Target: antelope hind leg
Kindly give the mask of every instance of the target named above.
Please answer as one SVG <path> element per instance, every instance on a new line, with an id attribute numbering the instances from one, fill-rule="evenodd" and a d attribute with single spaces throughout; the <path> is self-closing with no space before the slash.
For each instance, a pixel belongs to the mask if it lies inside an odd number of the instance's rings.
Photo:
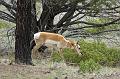
<path id="1" fill-rule="evenodd" d="M 38 55 L 39 57 L 38 53 L 38 49 L 39 49 L 41 45 L 37 45 L 33 48 L 32 53 L 32 59 L 37 57 Z"/>

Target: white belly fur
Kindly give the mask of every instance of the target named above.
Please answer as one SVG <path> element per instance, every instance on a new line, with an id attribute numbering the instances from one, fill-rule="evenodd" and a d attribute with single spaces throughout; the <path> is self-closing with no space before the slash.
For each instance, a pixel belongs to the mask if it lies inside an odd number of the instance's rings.
<path id="1" fill-rule="evenodd" d="M 58 47 L 59 49 L 60 43 L 60 42 L 52 40 L 46 40 L 45 43 L 46 46 L 54 47 Z"/>

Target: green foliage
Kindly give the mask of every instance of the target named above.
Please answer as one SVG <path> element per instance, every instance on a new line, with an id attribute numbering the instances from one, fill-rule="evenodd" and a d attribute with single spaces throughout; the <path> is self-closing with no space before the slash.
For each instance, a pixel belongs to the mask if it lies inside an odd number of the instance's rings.
<path id="1" fill-rule="evenodd" d="M 52 60 L 56 62 L 60 62 L 62 59 L 62 58 L 58 52 L 53 52 L 52 56 Z"/>
<path id="2" fill-rule="evenodd" d="M 79 56 L 74 50 L 68 49 L 64 49 L 64 51 L 63 52 L 65 61 L 70 63 L 74 63 L 80 66 L 80 70 L 84 72 L 89 71 L 91 72 L 100 68 L 100 65 L 105 66 L 115 66 L 118 61 L 120 61 L 120 50 L 116 48 L 109 48 L 104 44 L 106 43 L 96 42 L 87 42 L 83 40 L 82 39 L 79 43 L 81 47 L 81 50 L 82 56 Z M 57 61 L 61 61 L 61 58 L 59 54 L 58 53 L 54 53 L 53 57 L 52 55 L 53 60 Z"/>
<path id="3" fill-rule="evenodd" d="M 88 43 L 90 42 L 86 42 L 82 40 L 83 41 L 80 41 L 81 48 L 81 52 L 83 53 L 84 60 L 87 59 L 92 59 L 96 62 L 97 62 L 102 65 L 114 66 L 116 62 L 117 63 L 120 59 L 120 50 L 116 48 L 108 48 L 104 43 L 94 42 Z"/>
<path id="4" fill-rule="evenodd" d="M 3 28 L 7 28 L 12 26 L 16 26 L 14 25 L 16 24 L 8 22 L 1 20 L 0 21 L 0 29 Z"/>
<path id="5" fill-rule="evenodd" d="M 103 43 L 91 42 L 93 43 L 86 42 L 82 40 L 83 41 L 80 41 L 81 48 L 81 52 L 82 52 L 84 59 L 83 57 L 84 60 L 89 59 L 94 59 L 94 61 L 101 63 L 106 62 L 107 61 L 106 56 L 102 53 L 100 53 L 104 51 L 105 48 L 106 50 L 106 45 Z"/>
<path id="6" fill-rule="evenodd" d="M 88 60 L 82 61 L 79 63 L 80 71 L 85 72 L 92 72 L 96 70 L 100 69 L 101 65 L 97 63 L 92 59 L 90 59 Z"/>
<path id="7" fill-rule="evenodd" d="M 87 31 L 85 32 L 92 33 L 96 33 L 101 32 L 107 30 L 118 29 L 119 28 L 119 24 L 112 24 L 106 27 L 98 27 L 90 28 L 84 29 Z M 111 19 L 105 18 L 91 18 L 86 20 L 89 21 L 87 22 L 98 24 L 103 24 L 111 21 Z"/>
<path id="8" fill-rule="evenodd" d="M 115 66 L 118 62 L 119 60 L 120 62 L 120 50 L 115 48 L 110 48 L 112 49 L 107 48 L 109 49 L 106 49 L 106 52 L 103 52 L 107 59 L 106 65 L 113 66 Z"/>
<path id="9" fill-rule="evenodd" d="M 64 52 L 64 57 L 66 62 L 74 63 L 78 64 L 81 60 L 81 58 L 74 50 L 70 49 L 64 49 L 63 54 Z"/>
<path id="10" fill-rule="evenodd" d="M 80 56 L 78 56 L 77 52 L 76 54 L 74 50 L 66 48 L 66 49 L 63 50 L 64 61 L 65 60 L 67 62 L 73 63 L 77 63 L 78 64 L 79 63 L 81 59 Z M 54 52 L 52 55 L 52 60 L 57 62 L 61 62 L 59 61 L 63 60 L 59 53 L 58 52 Z"/>
<path id="11" fill-rule="evenodd" d="M 2 22 L 0 22 L 0 28 L 3 28 L 8 26 L 6 23 Z"/>

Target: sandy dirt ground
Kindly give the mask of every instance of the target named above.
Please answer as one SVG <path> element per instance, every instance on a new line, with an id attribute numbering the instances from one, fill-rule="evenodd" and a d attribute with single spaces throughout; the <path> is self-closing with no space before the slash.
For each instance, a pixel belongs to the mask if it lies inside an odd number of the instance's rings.
<path id="1" fill-rule="evenodd" d="M 19 65 L 13 64 L 15 65 L 6 65 L 0 64 L 0 79 L 120 79 L 120 68 L 112 68 L 104 67 L 102 68 L 98 71 L 96 71 L 92 73 L 80 73 L 79 71 L 79 67 L 73 66 L 68 66 L 64 63 L 60 63 L 44 62 L 43 61 L 39 63 L 39 64 L 35 66 Z"/>

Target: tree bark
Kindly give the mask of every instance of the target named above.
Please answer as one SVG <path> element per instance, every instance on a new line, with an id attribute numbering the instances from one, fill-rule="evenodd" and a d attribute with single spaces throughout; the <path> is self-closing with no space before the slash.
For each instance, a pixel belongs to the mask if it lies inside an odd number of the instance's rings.
<path id="1" fill-rule="evenodd" d="M 33 34 L 38 32 L 39 31 L 39 27 L 37 25 L 37 20 L 36 15 L 37 17 L 36 12 L 36 0 L 31 0 L 31 10 L 32 16 L 30 17 L 32 17 L 31 30 L 32 34 L 32 38 L 33 38 Z"/>
<path id="2" fill-rule="evenodd" d="M 31 10 L 31 0 L 17 0 L 17 12 L 16 17 L 17 15 L 16 20 L 16 24 L 15 37 L 15 41 L 16 39 L 15 44 L 15 62 L 18 64 L 32 64 L 31 54 L 30 45 L 31 37 L 30 39 L 31 31 L 31 25 L 32 21 L 31 18 L 32 20 L 31 15 L 32 17 Z"/>
<path id="3" fill-rule="evenodd" d="M 45 27 L 48 21 L 49 13 L 49 9 L 46 4 L 43 3 L 42 6 L 43 4 L 43 10 L 41 14 L 40 19 L 38 21 L 37 25 L 39 26 L 40 30 L 41 31 L 45 31 Z"/>

